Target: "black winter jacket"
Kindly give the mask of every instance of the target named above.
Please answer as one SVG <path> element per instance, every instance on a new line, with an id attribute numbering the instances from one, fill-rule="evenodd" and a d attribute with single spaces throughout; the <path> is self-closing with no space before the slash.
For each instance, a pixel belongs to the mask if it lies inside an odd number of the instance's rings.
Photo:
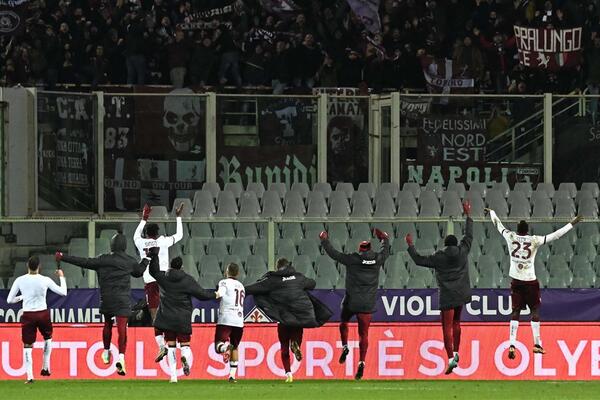
<path id="1" fill-rule="evenodd" d="M 175 332 L 181 334 L 192 334 L 192 329 L 191 320 L 193 308 L 191 297 L 195 297 L 199 300 L 209 300 L 217 298 L 214 291 L 203 289 L 194 278 L 183 271 L 178 269 L 170 269 L 166 271 L 160 271 L 159 261 L 157 255 L 152 255 L 151 258 L 149 271 L 151 276 L 157 281 L 160 289 L 160 303 L 154 323 L 154 327 L 162 330 Z"/>
<path id="2" fill-rule="evenodd" d="M 254 296 L 256 304 L 266 313 L 268 317 L 286 326 L 292 327 L 311 328 L 322 326 L 333 314 L 327 306 L 311 295 L 308 291 L 314 289 L 316 282 L 295 270 L 291 265 L 277 271 L 268 271 L 258 282 L 245 287 L 246 295 L 250 294 Z"/>
<path id="3" fill-rule="evenodd" d="M 100 313 L 112 316 L 129 316 L 131 312 L 130 288 L 130 277 L 141 278 L 149 260 L 144 259 L 140 262 L 125 253 L 126 247 L 126 240 L 124 235 L 116 235 L 111 242 L 111 253 L 101 255 L 96 258 L 85 258 L 63 255 L 62 261 L 87 269 L 96 271 L 100 290 Z"/>
<path id="4" fill-rule="evenodd" d="M 421 256 L 413 246 L 408 247 L 408 253 L 417 265 L 436 269 L 435 274 L 439 289 L 439 308 L 442 310 L 452 308 L 466 304 L 471 301 L 471 291 L 468 267 L 468 256 L 471 246 L 473 238 L 473 219 L 467 218 L 465 234 L 458 246 L 447 246 L 444 250 L 439 250 L 432 255 L 428 256 Z"/>
<path id="5" fill-rule="evenodd" d="M 342 305 L 345 310 L 355 313 L 371 313 L 375 311 L 376 298 L 379 281 L 379 273 L 390 253 L 389 239 L 384 239 L 382 242 L 382 250 L 379 252 L 370 251 L 358 253 L 346 254 L 340 252 L 334 249 L 329 240 L 322 241 L 322 245 L 327 254 L 333 259 L 347 267 L 346 280 L 345 279 L 346 294 L 343 300 Z"/>

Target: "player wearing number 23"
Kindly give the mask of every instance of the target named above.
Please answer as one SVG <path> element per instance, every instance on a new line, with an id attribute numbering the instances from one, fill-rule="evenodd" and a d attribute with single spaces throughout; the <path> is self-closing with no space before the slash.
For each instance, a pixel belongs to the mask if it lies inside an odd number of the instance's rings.
<path id="1" fill-rule="evenodd" d="M 539 309 L 541 304 L 540 286 L 535 273 L 535 257 L 539 248 L 545 244 L 560 238 L 572 229 L 574 225 L 581 221 L 582 217 L 578 216 L 569 223 L 558 230 L 547 235 L 540 236 L 529 234 L 528 223 L 522 219 L 518 224 L 516 233 L 506 229 L 494 211 L 490 209 L 485 209 L 489 214 L 492 222 L 506 241 L 510 258 L 510 268 L 509 275 L 512 279 L 511 286 L 512 313 L 510 327 L 510 343 L 508 355 L 509 359 L 514 359 L 516 355 L 516 342 L 520 313 L 528 306 L 531 311 L 531 323 L 534 341 L 533 353 L 546 354 L 541 342 Z"/>

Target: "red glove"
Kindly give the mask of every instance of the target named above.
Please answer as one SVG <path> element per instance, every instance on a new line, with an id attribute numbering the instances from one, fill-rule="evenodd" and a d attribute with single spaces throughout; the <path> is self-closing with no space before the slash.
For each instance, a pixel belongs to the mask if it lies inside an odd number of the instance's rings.
<path id="1" fill-rule="evenodd" d="M 470 216 L 471 210 L 471 203 L 469 200 L 465 200 L 463 203 L 463 209 L 464 213 L 467 217 Z"/>
<path id="2" fill-rule="evenodd" d="M 328 235 L 327 231 L 323 231 L 319 234 L 319 238 L 323 241 L 328 239 Z"/>
<path id="3" fill-rule="evenodd" d="M 411 234 L 410 233 L 405 236 L 405 240 L 408 246 L 410 247 L 414 245 L 413 239 Z"/>
<path id="4" fill-rule="evenodd" d="M 389 234 L 377 228 L 376 227 L 373 231 L 378 240 L 390 239 L 389 238 Z"/>
<path id="5" fill-rule="evenodd" d="M 143 209 L 142 218 L 145 221 L 147 221 L 151 213 L 152 209 L 152 207 L 147 204 L 145 204 Z"/>
<path id="6" fill-rule="evenodd" d="M 55 260 L 59 262 L 62 260 L 63 254 L 62 252 L 58 251 L 55 254 Z"/>

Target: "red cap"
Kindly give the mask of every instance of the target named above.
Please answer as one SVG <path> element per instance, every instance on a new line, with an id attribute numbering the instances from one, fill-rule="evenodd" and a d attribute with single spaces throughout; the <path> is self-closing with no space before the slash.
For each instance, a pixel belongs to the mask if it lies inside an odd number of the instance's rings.
<path id="1" fill-rule="evenodd" d="M 371 242 L 369 241 L 361 241 L 359 245 L 359 251 L 361 252 L 365 252 L 371 250 Z"/>

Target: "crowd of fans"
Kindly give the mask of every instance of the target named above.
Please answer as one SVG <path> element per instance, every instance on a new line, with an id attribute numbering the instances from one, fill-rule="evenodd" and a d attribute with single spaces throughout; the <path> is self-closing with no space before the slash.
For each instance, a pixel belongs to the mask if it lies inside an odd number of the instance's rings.
<path id="1" fill-rule="evenodd" d="M 365 85 L 377 91 L 385 88 L 425 90 L 425 83 L 420 58 L 427 54 L 442 58 L 451 58 L 465 76 L 475 78 L 477 91 L 533 93 L 548 91 L 562 93 L 588 86 L 590 91 L 597 93 L 600 82 L 600 28 L 596 0 L 557 0 L 551 1 L 515 0 L 380 0 L 381 34 L 367 35 L 363 24 L 351 11 L 346 0 L 294 0 L 301 10 L 285 15 L 270 14 L 258 0 L 237 0 L 234 12 L 193 25 L 195 12 L 220 5 L 227 1 L 193 0 L 31 0 L 25 32 L 17 37 L 0 36 L 0 85 L 11 86 L 16 84 L 52 87 L 60 83 L 87 84 L 160 84 L 176 86 L 270 86 L 275 94 L 288 89 L 306 90 L 314 87 L 355 87 Z M 546 27 L 583 26 L 583 62 L 579 67 L 552 72 L 524 67 L 518 61 L 512 24 Z"/>

